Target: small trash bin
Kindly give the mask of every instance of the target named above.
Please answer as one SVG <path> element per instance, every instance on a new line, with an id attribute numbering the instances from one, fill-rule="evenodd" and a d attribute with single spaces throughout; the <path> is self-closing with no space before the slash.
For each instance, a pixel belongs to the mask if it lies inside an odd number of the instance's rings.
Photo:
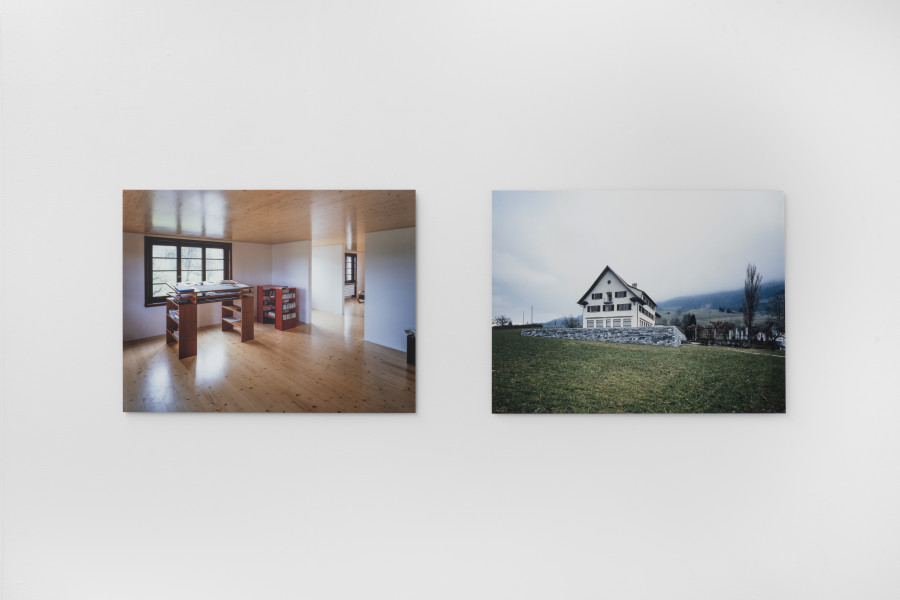
<path id="1" fill-rule="evenodd" d="M 407 364 L 415 365 L 416 338 L 416 334 L 415 330 L 411 330 L 407 329 L 405 331 L 407 335 Z"/>

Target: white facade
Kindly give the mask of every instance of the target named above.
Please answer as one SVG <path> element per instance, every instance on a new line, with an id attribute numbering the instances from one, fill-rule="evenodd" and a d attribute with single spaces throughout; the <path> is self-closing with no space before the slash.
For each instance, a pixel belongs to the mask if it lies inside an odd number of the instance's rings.
<path id="1" fill-rule="evenodd" d="M 607 266 L 578 303 L 582 305 L 582 328 L 617 327 L 639 327 L 654 326 L 659 316 L 656 310 L 657 306 L 649 296 L 634 284 L 630 285 Z"/>

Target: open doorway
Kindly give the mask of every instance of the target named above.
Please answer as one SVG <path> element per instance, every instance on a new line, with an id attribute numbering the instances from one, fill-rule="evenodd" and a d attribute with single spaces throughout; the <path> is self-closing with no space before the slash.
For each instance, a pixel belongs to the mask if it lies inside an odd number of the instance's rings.
<path id="1" fill-rule="evenodd" d="M 364 252 L 344 250 L 343 310 L 345 333 L 363 340 L 364 334 L 365 300 Z"/>

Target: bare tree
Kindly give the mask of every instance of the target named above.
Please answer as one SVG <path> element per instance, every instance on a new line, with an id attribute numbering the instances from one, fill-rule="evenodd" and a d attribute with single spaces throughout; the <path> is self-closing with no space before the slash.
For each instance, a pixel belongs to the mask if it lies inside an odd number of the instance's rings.
<path id="1" fill-rule="evenodd" d="M 511 318 L 505 315 L 498 315 L 492 319 L 493 326 L 507 326 L 512 324 Z"/>
<path id="2" fill-rule="evenodd" d="M 563 320 L 563 327 L 569 328 L 573 328 L 580 327 L 580 323 L 578 318 L 573 315 L 563 316 L 562 322 Z"/>
<path id="3" fill-rule="evenodd" d="M 744 319 L 744 323 L 748 329 L 752 328 L 754 319 L 759 305 L 762 276 L 757 271 L 755 264 L 748 263 L 744 287 L 744 298 L 742 301 L 742 310 Z"/>
<path id="4" fill-rule="evenodd" d="M 783 333 L 785 330 L 785 290 L 782 289 L 769 299 L 767 306 L 767 311 L 773 319 L 775 326 L 779 332 Z"/>

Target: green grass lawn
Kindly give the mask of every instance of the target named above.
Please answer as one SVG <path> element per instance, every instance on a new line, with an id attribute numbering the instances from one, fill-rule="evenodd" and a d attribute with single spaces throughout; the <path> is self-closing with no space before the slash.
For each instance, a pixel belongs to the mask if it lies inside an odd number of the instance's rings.
<path id="1" fill-rule="evenodd" d="M 785 412 L 785 360 L 783 351 L 743 351 L 728 348 L 687 345 L 676 348 L 521 336 L 519 330 L 493 330 L 493 412 L 498 413 L 718 413 Z"/>

